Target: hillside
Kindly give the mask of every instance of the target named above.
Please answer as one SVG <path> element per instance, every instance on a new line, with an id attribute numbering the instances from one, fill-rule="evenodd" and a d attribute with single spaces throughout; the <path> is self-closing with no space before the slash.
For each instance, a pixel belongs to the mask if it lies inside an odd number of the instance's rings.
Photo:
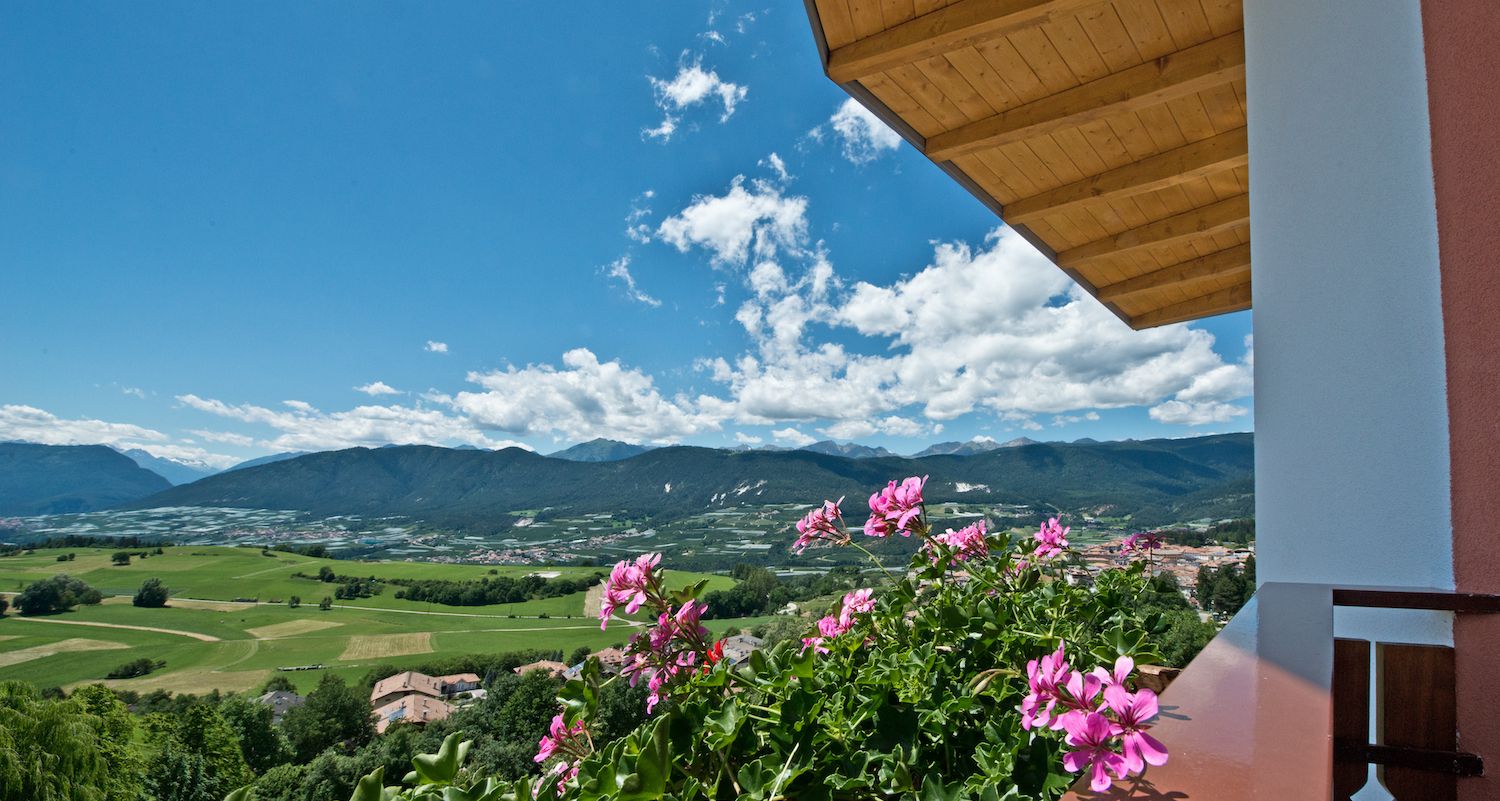
<path id="1" fill-rule="evenodd" d="M 0 443 L 0 514 L 17 516 L 90 511 L 129 502 L 169 488 L 171 484 L 167 479 L 136 464 L 130 457 L 102 445 L 64 446 L 23 443 Z"/>
<path id="2" fill-rule="evenodd" d="M 217 475 L 134 502 L 134 509 L 161 506 L 219 506 L 302 510 L 313 514 L 400 515 L 458 528 L 491 531 L 505 528 L 524 510 L 552 509 L 572 513 L 612 511 L 665 520 L 740 503 L 806 503 L 845 496 L 858 500 L 890 478 L 929 474 L 929 500 L 1055 504 L 1072 508 L 1109 507 L 1118 514 L 1153 508 L 1190 520 L 1198 507 L 1222 507 L 1227 496 L 1241 503 L 1253 471 L 1253 442 L 1250 433 L 1208 437 L 1085 445 L 1052 443 L 1001 448 L 970 456 L 848 458 L 807 452 L 731 451 L 692 447 L 667 447 L 611 462 L 574 462 L 513 448 L 491 452 L 416 446 L 324 452 Z"/>
<path id="3" fill-rule="evenodd" d="M 650 448 L 643 446 L 602 438 L 597 438 L 588 442 L 580 443 L 549 455 L 554 458 L 578 462 L 601 462 L 623 460 L 647 452 Z"/>
<path id="4" fill-rule="evenodd" d="M 863 445 L 856 443 L 840 443 L 830 440 L 826 440 L 803 446 L 800 450 L 828 455 L 841 456 L 851 458 L 871 458 L 893 456 L 892 452 L 883 447 L 875 447 Z"/>

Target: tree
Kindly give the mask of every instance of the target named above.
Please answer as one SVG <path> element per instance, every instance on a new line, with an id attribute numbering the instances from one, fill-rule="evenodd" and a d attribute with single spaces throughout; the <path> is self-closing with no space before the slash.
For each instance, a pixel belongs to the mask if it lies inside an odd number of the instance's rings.
<path id="1" fill-rule="evenodd" d="M 4 598 L 5 597 L 0 597 L 0 617 L 4 617 L 5 613 L 9 608 L 9 601 Z"/>
<path id="2" fill-rule="evenodd" d="M 158 578 L 150 578 L 143 583 L 134 597 L 133 606 L 147 608 L 160 608 L 166 605 L 170 591 Z"/>
<path id="3" fill-rule="evenodd" d="M 319 568 L 317 576 L 320 581 L 325 582 L 331 582 L 335 580 L 336 576 L 333 570 L 326 565 Z"/>
<path id="4" fill-rule="evenodd" d="M 261 689 L 261 694 L 277 691 L 295 692 L 295 686 L 288 678 L 283 675 L 274 675 L 268 679 Z"/>
<path id="5" fill-rule="evenodd" d="M 100 753 L 108 767 L 108 779 L 102 786 L 106 801 L 137 801 L 141 794 L 144 757 L 135 741 L 137 732 L 136 719 L 115 693 L 104 686 L 95 684 L 81 687 L 74 691 L 70 699 L 92 717 L 91 723 L 99 740 Z"/>
<path id="6" fill-rule="evenodd" d="M 207 703 L 200 702 L 189 706 L 179 718 L 156 712 L 147 716 L 143 723 L 148 733 L 148 739 L 158 747 L 149 762 L 146 777 L 147 790 L 156 801 L 219 801 L 231 791 L 254 780 L 243 756 L 236 734 L 215 707 Z"/>
<path id="7" fill-rule="evenodd" d="M 219 706 L 219 712 L 237 736 L 244 759 L 252 771 L 261 775 L 271 768 L 289 761 L 291 757 L 290 747 L 281 731 L 273 725 L 273 710 L 269 707 L 243 695 L 234 694 L 226 697 Z"/>
<path id="8" fill-rule="evenodd" d="M 123 664 L 109 672 L 106 677 L 110 679 L 126 679 L 144 676 L 165 666 L 165 662 L 152 659 L 148 657 L 143 657 Z"/>
<path id="9" fill-rule="evenodd" d="M 57 574 L 49 578 L 32 583 L 14 598 L 17 610 L 26 615 L 41 615 L 70 610 L 77 605 L 92 605 L 102 602 L 102 594 L 81 580 L 62 574 Z"/>
<path id="10" fill-rule="evenodd" d="M 331 609 L 333 605 L 333 601 L 332 597 L 326 596 L 319 602 L 319 610 L 326 611 Z"/>
<path id="11" fill-rule="evenodd" d="M 289 608 L 294 609 L 299 608 L 301 604 L 301 598 L 297 595 L 291 595 L 288 601 Z"/>
<path id="12" fill-rule="evenodd" d="M 369 741 L 374 734 L 373 717 L 367 700 L 362 693 L 346 685 L 341 677 L 325 674 L 303 705 L 292 709 L 285 716 L 282 727 L 298 761 L 305 763 L 330 746 L 343 743 L 357 746 Z"/>
<path id="13" fill-rule="evenodd" d="M 104 789 L 109 782 L 110 765 L 106 761 L 92 717 L 78 704 L 70 700 L 56 701 L 42 699 L 32 686 L 19 682 L 2 682 L 0 686 L 0 801 L 96 801 L 107 797 Z"/>
<path id="14" fill-rule="evenodd" d="M 112 563 L 117 566 L 124 566 L 130 564 L 132 554 L 127 551 L 117 551 L 112 556 Z"/>
<path id="15" fill-rule="evenodd" d="M 576 665 L 586 660 L 588 656 L 592 653 L 591 649 L 587 646 L 580 646 L 572 652 L 567 661 L 567 665 Z"/>

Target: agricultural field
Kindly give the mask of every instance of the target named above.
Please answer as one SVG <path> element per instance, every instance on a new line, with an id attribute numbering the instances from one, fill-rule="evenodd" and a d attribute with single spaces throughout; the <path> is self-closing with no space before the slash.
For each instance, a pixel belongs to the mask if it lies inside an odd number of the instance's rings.
<path id="1" fill-rule="evenodd" d="M 145 677 L 103 683 L 144 691 L 198 692 L 256 689 L 280 667 L 322 664 L 324 669 L 282 673 L 305 691 L 330 671 L 355 681 L 374 665 L 412 666 L 444 657 L 532 649 L 600 648 L 623 643 L 629 631 L 623 622 L 601 633 L 596 616 L 585 614 L 588 592 L 519 603 L 461 607 L 394 599 L 392 586 L 373 598 L 339 601 L 329 610 L 320 610 L 317 603 L 337 585 L 291 575 L 298 572 L 313 574 L 325 564 L 341 575 L 461 580 L 500 575 L 523 576 L 536 567 L 495 567 L 409 562 L 360 562 L 320 559 L 285 553 L 263 556 L 258 549 L 184 545 L 119 567 L 111 564 L 112 549 L 52 549 L 0 558 L 0 592 L 14 593 L 30 582 L 61 572 L 77 576 L 107 595 L 104 603 L 48 617 L 0 617 L 0 679 L 21 679 L 43 686 L 68 686 L 102 680 L 111 669 L 142 656 L 164 661 L 167 666 Z M 147 578 L 160 578 L 173 592 L 168 608 L 134 608 L 129 598 Z M 727 577 L 668 572 L 671 585 L 707 578 L 707 589 L 726 589 L 735 583 Z M 544 574 L 582 578 L 597 571 L 593 568 L 548 568 Z M 716 630 L 731 630 L 761 622 L 750 619 L 712 622 Z M 298 594 L 304 603 L 294 610 L 284 600 Z M 57 562 L 58 554 L 73 553 L 73 561 Z"/>

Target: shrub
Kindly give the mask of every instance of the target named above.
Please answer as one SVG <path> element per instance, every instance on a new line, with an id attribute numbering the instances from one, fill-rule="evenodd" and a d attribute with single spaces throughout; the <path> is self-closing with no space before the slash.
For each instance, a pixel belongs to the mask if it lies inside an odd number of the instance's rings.
<path id="1" fill-rule="evenodd" d="M 92 605 L 102 602 L 102 594 L 81 580 L 64 574 L 56 574 L 50 578 L 32 583 L 15 597 L 15 605 L 18 611 L 26 615 L 37 615 L 50 614 L 69 610 L 78 605 Z"/>
<path id="2" fill-rule="evenodd" d="M 165 606 L 169 598 L 170 590 L 157 578 L 146 579 L 132 600 L 134 606 L 146 608 L 160 608 Z"/>
<path id="3" fill-rule="evenodd" d="M 130 564 L 132 554 L 127 551 L 120 551 L 113 554 L 111 558 L 114 565 L 121 566 L 125 566 Z"/>
<path id="4" fill-rule="evenodd" d="M 657 621 L 630 640 L 622 676 L 604 679 L 596 657 L 558 695 L 562 705 L 534 759 L 547 770 L 508 788 L 517 798 L 806 798 L 904 798 L 1055 799 L 1084 772 L 1096 789 L 1166 760 L 1166 750 L 1146 733 L 1157 712 L 1151 690 L 1130 691 L 1134 660 L 1159 660 L 1147 636 L 1159 623 L 1137 606 L 1152 591 L 1144 562 L 1099 574 L 1092 588 L 1068 584 L 1061 573 L 1070 553 L 1067 528 L 1052 519 L 1025 544 L 987 531 L 984 521 L 939 534 L 929 522 L 922 500 L 923 479 L 913 478 L 875 494 L 864 535 L 911 537 L 922 544 L 904 574 L 885 571 L 885 582 L 849 592 L 802 637 L 753 654 L 731 667 L 700 620 L 707 608 L 699 598 L 704 582 L 670 591 L 657 553 L 617 564 L 606 585 L 600 616 L 607 624 L 617 611 Z M 436 754 L 417 758 L 404 799 L 426 798 L 461 780 L 469 796 L 505 790 L 495 779 L 474 780 L 459 771 L 466 749 L 455 733 Z M 603 690 L 622 680 L 645 685 L 647 721 L 611 744 L 594 737 Z M 828 502 L 798 523 L 797 551 L 815 545 L 861 547 L 844 523 L 839 505 Z M 380 774 L 362 780 L 360 792 L 379 798 Z"/>
<path id="5" fill-rule="evenodd" d="M 105 678 L 114 679 L 126 679 L 139 677 L 147 675 L 156 670 L 165 667 L 166 662 L 143 657 L 126 663 L 115 668 L 108 672 Z"/>

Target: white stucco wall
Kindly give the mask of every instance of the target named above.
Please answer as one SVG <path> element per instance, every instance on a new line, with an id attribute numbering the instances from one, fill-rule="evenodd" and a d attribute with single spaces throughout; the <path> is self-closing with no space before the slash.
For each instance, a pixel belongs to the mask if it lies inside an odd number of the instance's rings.
<path id="1" fill-rule="evenodd" d="M 1245 0 L 1252 217 L 1258 565 L 1259 580 L 1453 587 L 1445 376 L 1435 207 L 1419 0 Z"/>

